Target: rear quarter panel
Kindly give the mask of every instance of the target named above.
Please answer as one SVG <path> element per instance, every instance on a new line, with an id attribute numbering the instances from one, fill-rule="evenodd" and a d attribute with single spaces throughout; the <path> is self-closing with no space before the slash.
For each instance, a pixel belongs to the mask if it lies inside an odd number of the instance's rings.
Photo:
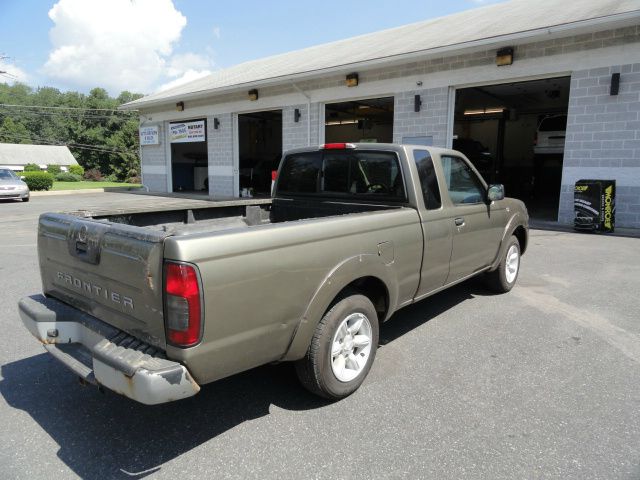
<path id="1" fill-rule="evenodd" d="M 417 211 L 407 208 L 396 210 L 366 213 L 251 227 L 240 230 L 184 237 L 170 237 L 165 242 L 165 258 L 194 263 L 199 267 L 203 282 L 205 318 L 202 343 L 189 349 L 167 348 L 168 357 L 184 362 L 198 383 L 206 383 L 268 362 L 282 359 L 299 328 L 306 335 L 313 330 L 332 299 L 331 295 L 356 278 L 377 273 L 384 276 L 394 297 L 394 303 L 412 298 L 417 288 L 422 247 L 422 237 Z M 377 255 L 380 242 L 392 242 L 393 258 Z M 349 264 L 349 276 L 333 275 L 344 264 Z"/>

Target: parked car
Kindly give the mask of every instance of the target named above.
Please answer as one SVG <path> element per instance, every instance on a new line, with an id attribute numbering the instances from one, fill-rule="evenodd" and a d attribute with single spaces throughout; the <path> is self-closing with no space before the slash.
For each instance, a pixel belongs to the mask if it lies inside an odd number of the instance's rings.
<path id="1" fill-rule="evenodd" d="M 566 134 L 567 118 L 567 114 L 555 114 L 545 116 L 541 119 L 538 125 L 534 142 L 534 154 L 538 155 L 553 154 L 563 154 Z"/>
<path id="2" fill-rule="evenodd" d="M 24 202 L 28 202 L 30 198 L 30 192 L 27 184 L 10 169 L 0 168 L 0 199 L 20 199 Z"/>
<path id="3" fill-rule="evenodd" d="M 428 147 L 362 143 L 325 145 L 288 151 L 280 164 L 271 205 L 234 202 L 230 205 L 158 211 L 130 209 L 112 213 L 45 213 L 39 218 L 38 251 L 44 294 L 21 299 L 18 312 L 28 330 L 44 344 L 44 348 L 85 382 L 101 386 L 148 405 L 192 397 L 204 384 L 263 364 L 280 361 L 294 361 L 299 379 L 311 392 L 330 399 L 340 399 L 356 391 L 371 369 L 378 345 L 380 323 L 388 320 L 397 310 L 477 275 L 483 275 L 490 289 L 506 293 L 515 285 L 528 238 L 528 214 L 523 202 L 505 198 L 502 185 L 487 185 L 466 157 L 458 151 Z"/>

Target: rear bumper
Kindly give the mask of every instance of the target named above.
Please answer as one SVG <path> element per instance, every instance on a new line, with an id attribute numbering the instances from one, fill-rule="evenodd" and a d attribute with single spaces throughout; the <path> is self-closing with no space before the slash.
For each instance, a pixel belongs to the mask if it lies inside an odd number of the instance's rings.
<path id="1" fill-rule="evenodd" d="M 104 387 L 144 404 L 160 404 L 192 396 L 199 392 L 200 386 L 195 382 L 185 366 L 165 358 L 162 352 L 95 318 L 57 300 L 40 295 L 22 298 L 19 303 L 19 314 L 26 328 L 43 344 L 48 352 L 76 374 L 85 382 Z"/>

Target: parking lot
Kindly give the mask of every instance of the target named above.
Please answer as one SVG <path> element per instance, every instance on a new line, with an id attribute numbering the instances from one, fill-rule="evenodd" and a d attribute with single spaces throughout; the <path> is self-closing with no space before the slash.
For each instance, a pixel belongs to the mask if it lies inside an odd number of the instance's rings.
<path id="1" fill-rule="evenodd" d="M 176 403 L 150 407 L 79 384 L 76 378 L 48 356 L 20 323 L 16 306 L 20 297 L 41 291 L 36 252 L 36 217 L 44 211 L 131 206 L 131 202 L 166 203 L 172 199 L 116 193 L 32 197 L 31 203 L 0 202 L 0 426 L 3 441 L 0 451 L 0 478 L 294 478 L 573 479 L 639 479 L 640 467 L 640 239 L 533 230 L 516 287 L 507 295 L 490 295 L 476 279 L 402 310 L 381 328 L 381 348 L 364 386 L 348 399 L 332 404 L 316 399 L 299 386 L 290 365 L 269 365 L 205 386 L 199 395 Z"/>

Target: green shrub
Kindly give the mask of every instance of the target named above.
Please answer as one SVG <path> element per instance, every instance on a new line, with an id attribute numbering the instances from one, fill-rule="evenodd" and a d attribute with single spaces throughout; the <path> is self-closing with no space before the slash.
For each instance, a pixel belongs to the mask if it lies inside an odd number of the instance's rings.
<path id="1" fill-rule="evenodd" d="M 81 180 L 82 180 L 82 176 L 78 175 L 68 172 L 62 172 L 55 175 L 55 180 L 61 182 L 77 182 Z"/>
<path id="2" fill-rule="evenodd" d="M 42 170 L 41 169 L 39 165 L 32 163 L 30 163 L 24 166 L 24 172 L 39 172 Z"/>
<path id="3" fill-rule="evenodd" d="M 85 180 L 94 181 L 102 181 L 102 174 L 99 169 L 94 168 L 86 171 L 85 172 L 83 176 Z"/>
<path id="4" fill-rule="evenodd" d="M 49 190 L 53 184 L 54 176 L 48 172 L 34 171 L 25 171 L 23 174 L 25 183 L 28 185 L 29 189 L 33 191 L 42 190 Z"/>
<path id="5" fill-rule="evenodd" d="M 82 166 L 78 165 L 70 165 L 68 168 L 69 173 L 76 175 L 83 176 L 84 174 L 84 169 Z"/>
<path id="6" fill-rule="evenodd" d="M 111 174 L 102 178 L 102 181 L 111 182 L 118 182 L 119 180 L 116 174 Z"/>
<path id="7" fill-rule="evenodd" d="M 47 172 L 55 176 L 56 175 L 62 172 L 62 170 L 60 166 L 58 165 L 48 165 L 47 168 Z"/>
<path id="8" fill-rule="evenodd" d="M 126 183 L 135 184 L 141 184 L 141 178 L 136 176 L 132 177 L 130 177 L 125 180 Z"/>

